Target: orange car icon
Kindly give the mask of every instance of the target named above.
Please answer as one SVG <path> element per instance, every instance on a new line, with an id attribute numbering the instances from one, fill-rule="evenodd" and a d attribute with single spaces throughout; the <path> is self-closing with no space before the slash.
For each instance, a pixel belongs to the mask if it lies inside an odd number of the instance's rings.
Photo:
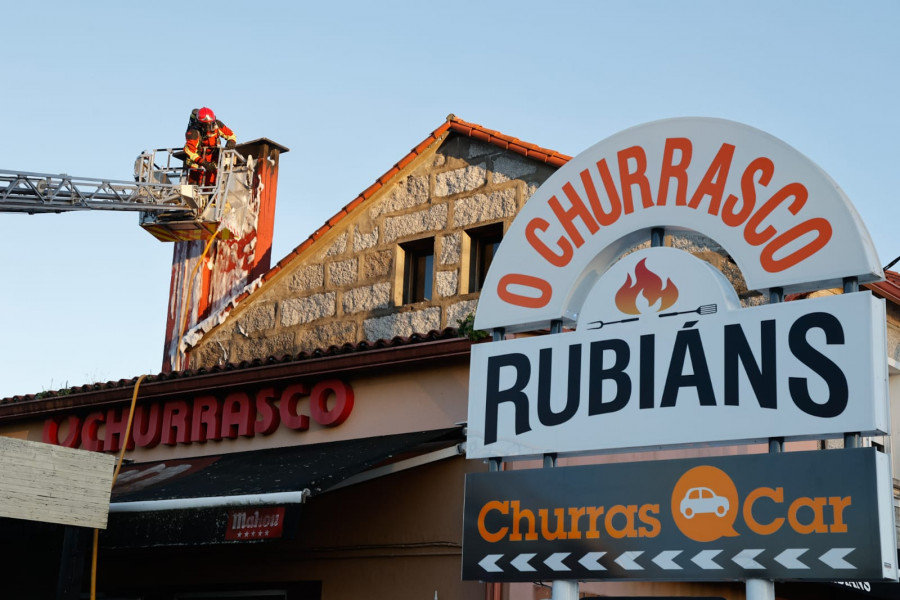
<path id="1" fill-rule="evenodd" d="M 704 487 L 696 487 L 688 490 L 680 503 L 680 510 L 683 516 L 689 519 L 693 518 L 695 514 L 700 514 L 711 513 L 721 517 L 727 513 L 729 508 L 729 502 L 727 498 L 715 494 L 711 489 Z"/>

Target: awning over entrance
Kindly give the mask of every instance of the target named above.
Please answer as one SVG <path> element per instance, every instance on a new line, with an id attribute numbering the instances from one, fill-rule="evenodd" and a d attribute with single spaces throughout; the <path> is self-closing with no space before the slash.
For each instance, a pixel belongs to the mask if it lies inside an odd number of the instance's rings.
<path id="1" fill-rule="evenodd" d="M 210 456 L 133 464 L 123 468 L 113 490 L 111 500 L 112 504 L 178 499 L 185 499 L 297 492 L 307 489 L 314 495 L 387 460 L 409 454 L 419 454 L 453 446 L 463 441 L 462 427 L 391 435 L 304 446 L 296 446 Z"/>
<path id="2" fill-rule="evenodd" d="M 134 548 L 168 546 L 198 546 L 271 541 L 294 538 L 301 509 L 298 498 L 285 502 L 281 496 L 306 490 L 315 495 L 344 483 L 421 464 L 440 457 L 457 455 L 456 446 L 465 440 L 462 427 L 357 439 L 331 443 L 270 449 L 193 458 L 132 464 L 122 470 L 113 491 L 109 525 L 99 541 L 104 548 Z"/>

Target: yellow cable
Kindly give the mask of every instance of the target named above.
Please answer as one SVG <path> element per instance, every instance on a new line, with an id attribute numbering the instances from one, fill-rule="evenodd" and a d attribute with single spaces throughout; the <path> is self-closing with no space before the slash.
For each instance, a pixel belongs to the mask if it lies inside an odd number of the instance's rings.
<path id="1" fill-rule="evenodd" d="M 176 339 L 176 357 L 177 357 L 182 339 L 187 326 L 188 316 L 188 309 L 193 287 L 193 280 L 198 270 L 218 233 L 221 230 L 217 228 L 210 238 L 201 256 L 198 260 L 188 280 L 188 285 L 187 292 L 182 307 L 183 318 L 178 337 Z"/>
<path id="2" fill-rule="evenodd" d="M 126 430 L 121 450 L 117 463 L 112 482 L 113 488 L 115 484 L 124 460 L 124 456 L 127 449 L 131 433 L 136 402 L 140 384 L 148 375 L 140 375 L 137 380 L 134 387 L 132 401 L 130 407 Z"/>
<path id="3" fill-rule="evenodd" d="M 112 481 L 112 488 L 114 486 L 122 466 L 131 434 L 133 420 L 139 388 L 141 383 L 148 375 L 140 375 L 134 386 L 132 401 L 130 406 L 128 420 L 120 454 L 118 458 Z M 96 595 L 97 567 L 99 530 L 94 528 L 93 540 L 90 596 L 91 600 L 96 600 Z"/>

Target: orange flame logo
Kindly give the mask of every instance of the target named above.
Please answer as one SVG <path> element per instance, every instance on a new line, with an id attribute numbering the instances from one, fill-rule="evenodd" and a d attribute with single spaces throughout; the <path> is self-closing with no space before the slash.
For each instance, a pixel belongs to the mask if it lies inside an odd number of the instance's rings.
<path id="1" fill-rule="evenodd" d="M 637 315 L 641 313 L 636 303 L 638 295 L 642 294 L 650 307 L 660 302 L 659 308 L 654 309 L 658 312 L 671 307 L 676 301 L 678 297 L 678 290 L 671 280 L 667 278 L 665 287 L 661 278 L 646 267 L 646 257 L 638 262 L 635 268 L 636 281 L 632 284 L 632 277 L 628 273 L 626 281 L 616 294 L 615 299 L 616 306 L 625 314 Z"/>

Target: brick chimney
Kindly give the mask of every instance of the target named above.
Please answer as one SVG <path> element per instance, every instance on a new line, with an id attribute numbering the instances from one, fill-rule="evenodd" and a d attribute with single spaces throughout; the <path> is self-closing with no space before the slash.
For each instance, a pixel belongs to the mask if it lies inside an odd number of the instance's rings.
<path id="1" fill-rule="evenodd" d="M 203 265 L 197 266 L 209 241 L 203 240 L 176 242 L 174 248 L 162 369 L 165 373 L 188 368 L 180 346 L 181 338 L 199 323 L 221 311 L 253 281 L 270 269 L 276 203 L 279 157 L 289 149 L 263 137 L 237 146 L 241 155 L 254 161 L 251 198 L 241 231 L 236 231 L 231 239 L 215 239 L 203 259 Z"/>

